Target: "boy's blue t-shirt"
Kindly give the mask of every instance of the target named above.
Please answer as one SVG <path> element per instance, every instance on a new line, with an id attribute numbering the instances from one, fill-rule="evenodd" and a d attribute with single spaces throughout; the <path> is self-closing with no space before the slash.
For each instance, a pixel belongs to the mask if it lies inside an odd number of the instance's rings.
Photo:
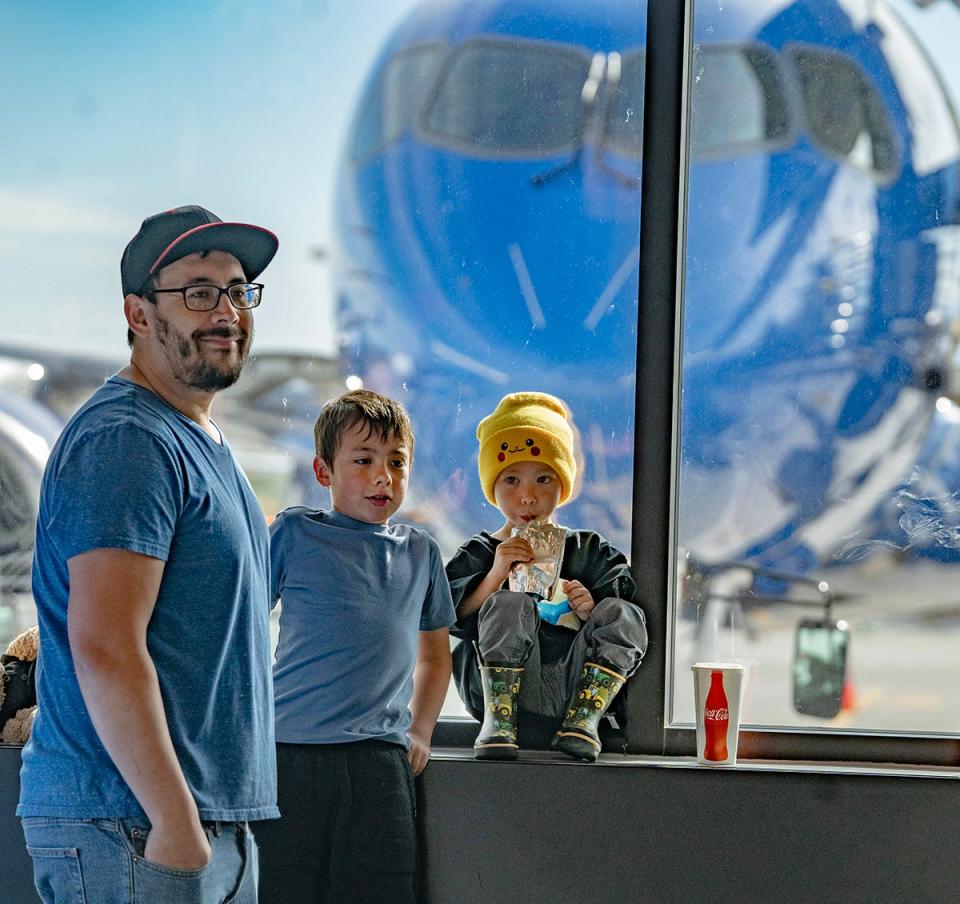
<path id="1" fill-rule="evenodd" d="M 365 523 L 336 512 L 294 507 L 281 512 L 271 526 L 271 601 L 282 599 L 279 639 L 274 674 L 277 741 L 288 743 L 337 743 L 376 739 L 408 747 L 409 709 L 420 632 L 451 626 L 456 618 L 439 548 L 426 532 L 405 524 L 387 525 Z"/>
<path id="2" fill-rule="evenodd" d="M 51 453 L 42 483 L 32 582 L 40 630 L 40 656 L 37 674 L 39 708 L 23 758 L 19 815 L 84 818 L 144 816 L 142 809 L 99 740 L 80 692 L 67 636 L 68 558 L 97 548 L 120 548 L 165 561 L 157 602 L 147 629 L 147 645 L 157 673 L 168 726 L 179 763 L 203 820 L 249 820 L 277 817 L 268 605 L 268 536 L 265 519 L 249 484 L 225 441 L 216 444 L 202 429 L 150 391 L 115 375 L 72 417 Z"/>

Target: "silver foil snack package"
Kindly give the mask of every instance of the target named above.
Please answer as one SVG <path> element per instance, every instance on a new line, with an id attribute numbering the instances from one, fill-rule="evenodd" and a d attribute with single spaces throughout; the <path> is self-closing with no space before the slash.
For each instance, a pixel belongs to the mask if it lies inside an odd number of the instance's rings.
<path id="1" fill-rule="evenodd" d="M 548 523 L 532 522 L 522 528 L 514 528 L 510 535 L 524 537 L 533 547 L 535 558 L 531 563 L 516 563 L 511 570 L 509 577 L 509 589 L 513 591 L 526 592 L 545 600 L 551 599 L 559 578 L 566 536 L 564 528 Z"/>

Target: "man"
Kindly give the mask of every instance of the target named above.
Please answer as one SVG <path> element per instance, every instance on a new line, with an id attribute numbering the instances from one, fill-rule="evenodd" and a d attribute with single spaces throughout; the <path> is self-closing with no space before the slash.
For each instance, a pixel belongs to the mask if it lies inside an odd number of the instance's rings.
<path id="1" fill-rule="evenodd" d="M 277 817 L 268 616 L 269 559 L 266 524 L 250 487 L 210 414 L 214 396 L 237 380 L 248 351 L 262 286 L 253 282 L 275 255 L 278 239 L 264 228 L 222 221 L 204 208 L 192 206 L 167 211 L 146 219 L 123 253 L 121 272 L 131 363 L 102 386 L 67 424 L 48 461 L 42 486 L 33 573 L 41 640 L 37 685 L 39 709 L 23 759 L 19 808 L 37 887 L 44 901 L 210 903 L 256 901 L 256 848 L 245 821 Z"/>

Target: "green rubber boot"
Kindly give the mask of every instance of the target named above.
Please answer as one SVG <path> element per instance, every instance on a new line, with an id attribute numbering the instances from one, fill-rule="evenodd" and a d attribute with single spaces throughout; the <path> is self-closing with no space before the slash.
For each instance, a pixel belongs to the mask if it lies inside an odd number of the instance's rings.
<path id="1" fill-rule="evenodd" d="M 587 662 L 583 667 L 573 699 L 560 729 L 554 737 L 552 746 L 572 757 L 589 762 L 595 762 L 601 749 L 597 726 L 626 680 L 625 676 L 599 664 Z"/>
<path id="2" fill-rule="evenodd" d="M 491 759 L 512 760 L 518 757 L 517 728 L 517 708 L 522 668 L 505 666 L 480 666 L 484 703 L 484 721 L 474 745 L 475 757 L 479 759 Z"/>

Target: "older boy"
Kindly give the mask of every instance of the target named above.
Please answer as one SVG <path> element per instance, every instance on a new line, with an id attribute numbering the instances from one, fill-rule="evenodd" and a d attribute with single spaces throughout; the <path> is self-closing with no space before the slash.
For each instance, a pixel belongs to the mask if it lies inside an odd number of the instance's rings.
<path id="1" fill-rule="evenodd" d="M 552 744 L 568 755 L 587 761 L 595 760 L 601 748 L 596 727 L 623 683 L 639 667 L 647 642 L 644 614 L 636 602 L 636 588 L 624 555 L 593 531 L 567 529 L 560 575 L 568 613 L 555 624 L 540 616 L 559 606 L 528 594 L 503 589 L 515 564 L 533 562 L 536 553 L 527 538 L 515 534 L 534 522 L 551 524 L 555 509 L 570 498 L 577 472 L 572 428 L 562 401 L 545 393 L 523 392 L 508 395 L 478 426 L 480 480 L 485 496 L 506 518 L 496 533 L 481 532 L 468 540 L 446 566 L 458 618 L 455 634 L 464 639 L 453 653 L 458 687 L 466 706 L 476 714 L 483 713 L 483 725 L 474 746 L 477 758 L 510 759 L 517 757 L 517 710 L 562 722 Z"/>
<path id="2" fill-rule="evenodd" d="M 400 403 L 363 389 L 327 403 L 316 422 L 314 469 L 317 481 L 331 492 L 332 512 L 293 507 L 281 513 L 271 527 L 271 600 L 282 599 L 279 644 L 274 668 L 280 821 L 266 824 L 256 833 L 261 849 L 261 902 L 412 902 L 416 899 L 417 862 L 413 776 L 427 766 L 432 733 L 452 674 L 448 630 L 455 618 L 438 546 L 426 533 L 408 525 L 388 523 L 404 501 L 414 445 L 411 423 Z"/>

